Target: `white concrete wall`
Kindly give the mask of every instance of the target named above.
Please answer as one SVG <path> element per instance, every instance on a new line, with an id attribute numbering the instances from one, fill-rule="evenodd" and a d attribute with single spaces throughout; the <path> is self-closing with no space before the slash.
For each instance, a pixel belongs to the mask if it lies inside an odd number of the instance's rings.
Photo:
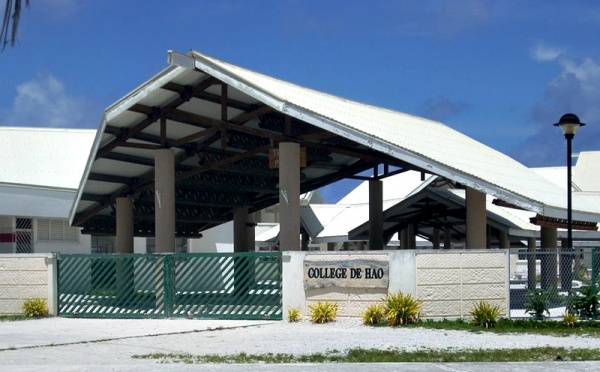
<path id="1" fill-rule="evenodd" d="M 78 241 L 49 241 L 37 240 L 37 232 L 36 234 L 36 238 L 33 249 L 34 253 L 51 253 L 76 254 L 91 254 L 91 236 L 87 235 L 79 234 Z"/>
<path id="2" fill-rule="evenodd" d="M 199 239 L 188 239 L 188 252 L 193 253 L 226 253 L 233 252 L 233 222 L 231 221 L 201 232 L 203 237 Z"/>
<path id="3" fill-rule="evenodd" d="M 506 315 L 509 294 L 508 277 L 508 259 L 506 251 L 426 251 L 402 250 L 398 251 L 345 252 L 283 252 L 282 276 L 283 284 L 283 315 L 286 320 L 289 308 L 300 308 L 302 316 L 309 316 L 309 306 L 319 301 L 335 302 L 339 305 L 338 317 L 360 317 L 370 304 L 381 303 L 384 297 L 389 293 L 403 292 L 423 301 L 422 318 L 449 318 L 468 317 L 468 312 L 474 303 L 483 300 L 500 306 L 502 315 Z M 384 260 L 389 262 L 389 279 L 387 287 L 353 287 L 349 281 L 334 282 L 328 281 L 318 288 L 308 287 L 305 282 L 305 261 L 313 264 L 319 260 L 336 261 L 342 268 L 345 261 Z"/>
<path id="4" fill-rule="evenodd" d="M 23 313 L 22 306 L 25 300 L 36 298 L 46 299 L 51 316 L 57 314 L 57 304 L 55 303 L 57 287 L 56 257 L 52 254 L 8 254 L 0 256 L 0 314 L 19 314 Z"/>
<path id="5" fill-rule="evenodd" d="M 499 305 L 503 316 L 507 315 L 509 291 L 508 272 L 508 259 L 506 250 L 469 250 L 459 251 L 416 252 L 416 296 L 423 301 L 422 318 L 451 318 L 468 317 L 468 313 L 475 303 L 484 300 L 492 304 Z"/>

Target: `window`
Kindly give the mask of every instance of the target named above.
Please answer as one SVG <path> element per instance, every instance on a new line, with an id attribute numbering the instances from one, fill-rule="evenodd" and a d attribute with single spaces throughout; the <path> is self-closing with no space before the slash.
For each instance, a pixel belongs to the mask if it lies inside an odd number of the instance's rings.
<path id="1" fill-rule="evenodd" d="M 68 225 L 68 221 L 60 219 L 37 219 L 37 240 L 54 241 L 78 241 L 79 229 L 76 227 L 71 227 Z"/>

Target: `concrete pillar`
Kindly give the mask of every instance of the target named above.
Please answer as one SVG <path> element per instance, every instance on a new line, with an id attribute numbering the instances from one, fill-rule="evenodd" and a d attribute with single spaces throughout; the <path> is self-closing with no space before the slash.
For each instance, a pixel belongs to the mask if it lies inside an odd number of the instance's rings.
<path id="1" fill-rule="evenodd" d="M 561 291 L 570 291 L 572 287 L 573 273 L 573 268 L 572 270 L 574 251 L 568 245 L 568 239 L 561 239 L 561 251 L 559 265 L 559 270 L 561 281 Z"/>
<path id="2" fill-rule="evenodd" d="M 156 253 L 171 253 L 175 252 L 175 167 L 174 151 L 170 149 L 161 149 L 155 151 L 155 219 Z"/>
<path id="3" fill-rule="evenodd" d="M 401 249 L 405 250 L 409 248 L 408 231 L 408 230 L 409 229 L 405 228 L 401 230 L 400 235 L 400 245 Z"/>
<path id="4" fill-rule="evenodd" d="M 510 248 L 510 243 L 507 232 L 502 230 L 499 230 L 499 248 L 501 248 L 505 249 Z"/>
<path id="5" fill-rule="evenodd" d="M 280 216 L 280 243 L 281 251 L 300 251 L 300 149 L 299 144 L 286 142 L 279 144 L 279 194 Z"/>
<path id="6" fill-rule="evenodd" d="M 256 217 L 255 213 L 250 213 L 249 215 L 248 213 L 247 224 L 247 239 L 248 251 L 252 252 L 256 251 L 255 227 L 256 223 Z"/>
<path id="7" fill-rule="evenodd" d="M 438 228 L 434 228 L 433 230 L 432 241 L 433 249 L 440 249 L 440 232 Z"/>
<path id="8" fill-rule="evenodd" d="M 309 243 L 309 236 L 307 232 L 303 230 L 302 229 L 301 236 L 301 250 L 304 251 L 308 251 L 309 249 L 308 245 Z"/>
<path id="9" fill-rule="evenodd" d="M 233 217 L 233 236 L 234 252 L 248 252 L 248 233 L 247 229 L 248 211 L 248 207 L 239 207 L 234 210 Z"/>
<path id="10" fill-rule="evenodd" d="M 541 226 L 541 253 L 540 257 L 541 265 L 541 289 L 557 289 L 557 259 L 556 254 L 557 232 L 556 228 Z"/>
<path id="11" fill-rule="evenodd" d="M 410 249 L 416 249 L 416 236 L 415 225 L 410 223 L 407 227 L 407 231 L 408 247 Z"/>
<path id="12" fill-rule="evenodd" d="M 476 248 L 481 249 L 487 247 L 486 238 L 486 194 L 468 187 L 466 189 L 466 248 L 471 249 Z"/>
<path id="13" fill-rule="evenodd" d="M 120 197 L 116 199 L 116 226 L 115 253 L 133 253 L 134 239 L 134 226 L 133 205 L 133 201 L 131 197 Z"/>
<path id="14" fill-rule="evenodd" d="M 537 277 L 536 253 L 537 239 L 534 237 L 528 237 L 528 253 L 527 258 L 528 276 L 527 280 L 528 284 L 527 289 L 531 290 L 536 288 Z"/>
<path id="15" fill-rule="evenodd" d="M 365 249 L 365 242 L 363 241 L 359 241 L 357 243 L 356 242 L 357 250 L 364 251 Z"/>
<path id="16" fill-rule="evenodd" d="M 451 249 L 452 247 L 451 227 L 450 226 L 446 226 L 444 229 L 444 249 Z"/>
<path id="17" fill-rule="evenodd" d="M 369 250 L 381 250 L 384 248 L 383 235 L 383 183 L 379 180 L 370 180 L 369 183 Z"/>

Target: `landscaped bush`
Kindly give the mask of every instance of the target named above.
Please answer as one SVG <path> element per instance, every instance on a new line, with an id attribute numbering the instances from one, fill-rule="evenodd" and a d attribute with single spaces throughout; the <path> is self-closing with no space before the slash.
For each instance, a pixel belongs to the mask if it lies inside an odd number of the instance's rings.
<path id="1" fill-rule="evenodd" d="M 488 329 L 495 326 L 498 318 L 501 312 L 499 305 L 492 305 L 486 301 L 480 301 L 473 306 L 469 311 L 469 314 L 472 318 L 471 323 L 478 326 L 484 327 Z"/>
<path id="2" fill-rule="evenodd" d="M 379 324 L 383 322 L 385 318 L 384 314 L 385 310 L 384 306 L 380 304 L 371 304 L 365 311 L 362 315 L 363 323 L 367 325 L 375 325 Z"/>
<path id="3" fill-rule="evenodd" d="M 396 294 L 390 293 L 384 300 L 384 314 L 390 326 L 397 326 L 416 322 L 420 314 L 422 305 L 422 301 L 415 299 L 409 294 L 405 294 L 400 291 Z"/>
<path id="4" fill-rule="evenodd" d="M 591 287 L 583 287 L 578 290 L 572 290 L 568 300 L 567 309 L 569 313 L 577 315 L 582 319 L 596 319 L 600 316 L 599 301 L 599 297 L 596 288 L 589 286 Z"/>
<path id="5" fill-rule="evenodd" d="M 324 302 L 318 301 L 316 304 L 308 306 L 311 311 L 310 318 L 312 322 L 321 324 L 334 321 L 337 315 L 338 306 L 336 303 Z"/>
<path id="6" fill-rule="evenodd" d="M 35 317 L 35 318 L 48 316 L 49 312 L 47 305 L 46 300 L 41 298 L 33 298 L 25 301 L 22 306 L 25 316 L 30 317 Z"/>
<path id="7" fill-rule="evenodd" d="M 538 320 L 543 320 L 546 316 L 550 314 L 548 306 L 549 299 L 554 292 L 547 290 L 535 289 L 529 291 L 527 295 L 528 300 L 525 304 L 525 310 L 533 319 Z"/>
<path id="8" fill-rule="evenodd" d="M 298 322 L 301 318 L 301 313 L 300 315 L 301 309 L 299 308 L 288 308 L 288 321 L 291 322 Z"/>
<path id="9" fill-rule="evenodd" d="M 579 319 L 579 318 L 576 314 L 568 313 L 570 312 L 567 312 L 563 313 L 563 321 L 562 321 L 564 325 L 570 328 L 576 326 Z"/>

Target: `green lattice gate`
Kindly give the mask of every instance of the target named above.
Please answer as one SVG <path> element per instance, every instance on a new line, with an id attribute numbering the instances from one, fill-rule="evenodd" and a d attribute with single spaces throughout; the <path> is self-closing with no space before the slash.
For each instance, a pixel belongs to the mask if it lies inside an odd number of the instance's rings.
<path id="1" fill-rule="evenodd" d="M 114 318 L 175 317 L 233 319 L 281 319 L 281 254 L 275 253 L 181 254 L 160 255 L 156 254 L 59 255 L 59 315 L 67 317 L 110 317 Z"/>

